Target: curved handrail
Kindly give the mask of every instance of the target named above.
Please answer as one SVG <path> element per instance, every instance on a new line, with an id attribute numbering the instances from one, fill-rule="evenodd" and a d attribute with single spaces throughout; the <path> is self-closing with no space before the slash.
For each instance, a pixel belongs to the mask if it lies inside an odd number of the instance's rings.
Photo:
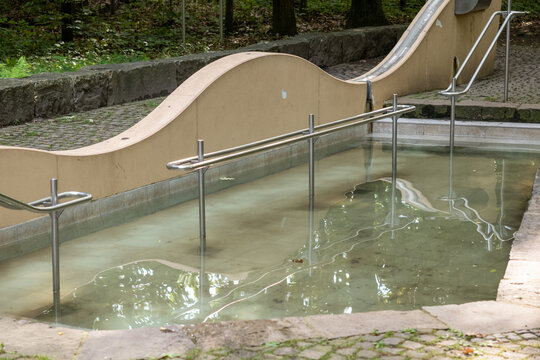
<path id="1" fill-rule="evenodd" d="M 36 213 L 49 213 L 67 208 L 68 207 L 81 203 L 89 201 L 92 199 L 92 195 L 84 192 L 69 191 L 57 195 L 57 200 L 76 197 L 73 200 L 58 204 L 52 205 L 52 198 L 50 197 L 45 198 L 28 203 L 25 203 L 8 196 L 0 193 L 0 206 L 14 210 L 25 210 Z"/>
<path id="2" fill-rule="evenodd" d="M 509 15 L 506 16 L 505 20 L 499 29 L 497 33 L 476 69 L 465 89 L 461 91 L 455 91 L 455 83 L 474 52 L 496 16 L 499 15 L 509 14 L 505 11 L 498 11 L 493 13 L 480 35 L 468 54 L 465 60 L 452 80 L 451 84 L 444 90 L 439 92 L 440 94 L 448 96 L 456 96 L 464 94 L 469 91 L 477 76 L 492 50 L 502 32 L 514 16 L 518 15 L 527 14 L 527 12 L 515 11 L 511 11 Z"/>
<path id="3" fill-rule="evenodd" d="M 322 130 L 320 131 L 310 132 L 309 129 L 304 129 L 239 146 L 203 155 L 204 161 L 198 161 L 198 156 L 194 156 L 171 162 L 167 164 L 167 169 L 176 170 L 191 171 L 203 168 L 219 163 L 264 151 L 288 145 L 298 142 L 334 132 L 340 130 L 366 123 L 370 123 L 377 120 L 391 116 L 398 116 L 415 110 L 415 106 L 405 105 L 397 105 L 398 110 L 394 112 L 392 107 L 389 107 L 324 124 L 315 126 L 313 130 Z"/>

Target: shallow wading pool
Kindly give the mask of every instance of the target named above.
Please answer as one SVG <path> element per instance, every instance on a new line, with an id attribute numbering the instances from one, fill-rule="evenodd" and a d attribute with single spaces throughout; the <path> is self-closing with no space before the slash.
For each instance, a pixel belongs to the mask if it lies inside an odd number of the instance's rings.
<path id="1" fill-rule="evenodd" d="M 60 322 L 71 326 L 99 329 L 114 329 L 219 320 L 254 319 L 332 313 L 345 313 L 392 309 L 405 310 L 425 306 L 495 299 L 499 282 L 505 270 L 513 234 L 519 226 L 538 165 L 538 154 L 521 152 L 490 152 L 472 147 L 455 149 L 451 177 L 448 148 L 441 146 L 399 148 L 397 178 L 394 192 L 391 177 L 391 148 L 379 142 L 362 142 L 356 148 L 316 160 L 315 207 L 310 215 L 308 196 L 307 165 L 298 166 L 258 180 L 232 187 L 207 196 L 207 247 L 204 259 L 199 256 L 198 218 L 197 201 L 193 201 L 64 243 L 61 248 L 62 300 Z M 3 295 L 0 299 L 0 312 L 35 317 L 45 321 L 54 321 L 54 314 L 46 310 L 50 305 L 50 249 L 43 249 L 21 257 L 0 262 L 0 285 Z M 222 181 L 238 182 L 242 180 L 223 176 Z"/>

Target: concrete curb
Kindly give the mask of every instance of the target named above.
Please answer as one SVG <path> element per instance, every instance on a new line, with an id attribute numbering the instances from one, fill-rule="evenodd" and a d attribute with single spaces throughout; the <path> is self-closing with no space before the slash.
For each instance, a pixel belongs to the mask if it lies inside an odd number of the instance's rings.
<path id="1" fill-rule="evenodd" d="M 263 42 L 240 49 L 205 53 L 173 58 L 131 63 L 89 66 L 72 73 L 46 73 L 19 79 L 0 79 L 0 126 L 20 124 L 39 118 L 44 118 L 139 100 L 168 95 L 197 70 L 218 59 L 239 52 L 256 51 L 292 54 L 308 60 L 318 66 L 325 67 L 377 56 L 385 55 L 392 49 L 408 25 L 392 25 L 381 27 L 369 27 L 329 33 L 307 33 L 290 38 L 271 42 Z"/>

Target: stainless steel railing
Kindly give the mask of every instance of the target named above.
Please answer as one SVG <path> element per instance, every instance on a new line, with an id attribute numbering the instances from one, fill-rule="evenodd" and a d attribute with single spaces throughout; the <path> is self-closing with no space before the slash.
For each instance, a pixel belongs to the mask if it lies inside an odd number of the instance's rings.
<path id="1" fill-rule="evenodd" d="M 56 178 L 52 178 L 50 184 L 51 192 L 51 196 L 38 200 L 29 203 L 25 203 L 0 193 L 0 206 L 14 210 L 24 210 L 36 213 L 48 213 L 51 219 L 52 264 L 53 284 L 53 306 L 55 314 L 56 323 L 60 315 L 60 281 L 59 258 L 59 227 L 58 220 L 64 209 L 79 204 L 90 201 L 93 195 L 86 193 L 73 191 L 65 192 L 58 194 L 58 182 Z M 60 202 L 62 199 L 75 198 L 72 200 L 64 202 Z"/>
<path id="2" fill-rule="evenodd" d="M 206 154 L 204 152 L 204 140 L 198 140 L 198 155 L 167 163 L 167 168 L 172 170 L 193 171 L 198 171 L 199 219 L 200 247 L 200 254 L 204 255 L 206 244 L 205 190 L 205 183 L 204 176 L 209 167 L 218 164 L 261 152 L 283 147 L 307 140 L 309 144 L 309 187 L 310 211 L 314 207 L 314 143 L 318 137 L 335 132 L 389 117 L 393 118 L 392 135 L 392 180 L 394 185 L 396 180 L 397 152 L 397 121 L 400 116 L 415 110 L 414 106 L 397 104 L 397 95 L 393 96 L 393 106 L 315 126 L 314 122 L 315 118 L 313 114 L 309 114 L 309 127 L 285 134 Z M 313 224 L 312 211 L 310 212 L 310 224 Z M 201 261 L 201 269 L 205 265 Z"/>
<path id="3" fill-rule="evenodd" d="M 452 79 L 451 84 L 444 90 L 439 93 L 443 95 L 449 96 L 451 100 L 451 111 L 450 134 L 450 147 L 454 148 L 455 126 L 455 111 L 456 97 L 467 93 L 471 87 L 492 50 L 503 31 L 506 27 L 507 32 L 506 36 L 505 71 L 504 94 L 504 101 L 508 101 L 508 80 L 509 58 L 510 32 L 510 22 L 512 18 L 518 15 L 526 14 L 527 12 L 511 11 L 511 0 L 508 0 L 508 11 L 498 11 L 493 13 L 462 64 L 457 72 Z M 456 91 L 456 84 L 459 77 L 492 23 L 497 16 L 504 16 L 505 19 L 484 55 L 471 78 L 467 84 L 464 90 Z"/>

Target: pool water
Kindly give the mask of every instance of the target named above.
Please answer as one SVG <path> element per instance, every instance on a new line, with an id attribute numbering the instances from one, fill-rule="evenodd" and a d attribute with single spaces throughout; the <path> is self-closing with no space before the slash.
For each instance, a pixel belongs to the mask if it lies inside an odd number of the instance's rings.
<path id="1" fill-rule="evenodd" d="M 61 322 L 73 326 L 97 329 L 115 329 L 210 321 L 360 312 L 378 310 L 408 310 L 430 305 L 455 304 L 473 301 L 495 299 L 499 282 L 504 274 L 514 232 L 518 229 L 538 166 L 538 154 L 510 152 L 488 152 L 473 148 L 459 148 L 454 152 L 451 178 L 449 172 L 450 162 L 447 148 L 432 146 L 399 149 L 397 177 L 394 188 L 391 177 L 391 151 L 385 144 L 369 142 L 352 149 L 316 161 L 316 191 L 313 211 L 308 208 L 307 164 L 207 196 L 207 251 L 203 260 L 199 256 L 197 201 L 193 201 L 62 244 L 62 291 Z M 50 306 L 48 249 L 0 263 L 0 286 L 13 287 L 12 296 L 25 297 L 18 303 L 1 300 L 0 311 L 33 316 L 45 321 L 53 321 L 55 315 L 42 309 Z M 22 279 L 15 285 L 13 280 L 16 275 Z M 31 299 L 26 298 L 33 293 L 40 293 Z"/>

